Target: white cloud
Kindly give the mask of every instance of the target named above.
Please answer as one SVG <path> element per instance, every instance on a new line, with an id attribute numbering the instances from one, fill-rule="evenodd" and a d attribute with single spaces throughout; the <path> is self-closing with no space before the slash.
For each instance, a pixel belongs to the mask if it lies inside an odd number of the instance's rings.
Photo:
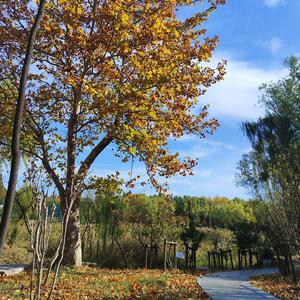
<path id="1" fill-rule="evenodd" d="M 235 149 L 235 146 L 230 144 L 216 141 L 209 140 L 207 139 L 203 139 L 195 135 L 189 135 L 185 134 L 180 139 L 176 140 L 181 143 L 195 143 L 199 142 L 200 143 L 203 145 L 208 145 L 217 147 L 221 147 L 227 149 L 227 150 L 231 150 Z"/>
<path id="2" fill-rule="evenodd" d="M 283 4 L 287 1 L 283 0 L 265 0 L 264 2 L 266 6 L 271 7 L 275 7 Z"/>
<path id="3" fill-rule="evenodd" d="M 234 168 L 231 170 L 203 170 L 198 166 L 195 170 L 195 176 L 179 177 L 175 177 L 169 180 L 170 186 L 170 191 L 175 195 L 205 196 L 227 196 L 225 197 L 233 198 L 237 196 L 241 197 L 248 198 L 248 197 L 243 189 L 244 188 L 236 187 L 234 183 Z"/>
<path id="4" fill-rule="evenodd" d="M 210 104 L 210 115 L 215 117 L 228 117 L 240 120 L 251 120 L 263 115 L 264 111 L 257 103 L 260 95 L 259 87 L 263 83 L 277 80 L 283 77 L 287 72 L 283 69 L 267 69 L 254 67 L 249 63 L 235 60 L 227 58 L 228 63 L 226 68 L 227 72 L 223 81 L 209 88 L 206 94 L 200 100 L 200 104 Z M 229 55 L 216 55 L 219 57 L 225 58 Z"/>
<path id="5" fill-rule="evenodd" d="M 187 140 L 184 138 L 187 136 L 183 136 L 183 140 L 181 139 L 180 138 L 179 142 L 184 142 L 186 145 L 190 146 L 183 150 L 181 149 L 179 150 L 181 159 L 182 158 L 184 158 L 188 156 L 194 158 L 203 159 L 214 154 L 218 152 L 231 151 L 237 150 L 235 149 L 237 148 L 233 145 L 226 143 L 215 141 L 205 139 L 201 139 L 201 140 L 195 136 L 188 136 L 191 137 Z"/>
<path id="6" fill-rule="evenodd" d="M 277 54 L 283 47 L 283 43 L 281 39 L 276 37 L 271 38 L 271 39 L 260 43 L 262 47 L 263 47 L 271 53 L 273 54 Z"/>
<path id="7" fill-rule="evenodd" d="M 203 169 L 199 167 L 196 167 L 194 171 L 194 175 L 192 176 L 180 176 L 180 175 L 172 177 L 168 179 L 168 182 L 171 187 L 173 187 L 173 190 L 179 190 L 174 186 L 182 185 L 183 187 L 192 189 L 193 188 L 197 188 L 197 182 L 202 179 L 209 177 L 213 175 L 212 171 L 208 169 Z"/>
<path id="8" fill-rule="evenodd" d="M 218 148 L 222 150 L 234 150 L 237 148 L 234 145 L 226 143 L 216 141 L 206 140 L 205 143 L 210 146 L 212 146 Z"/>

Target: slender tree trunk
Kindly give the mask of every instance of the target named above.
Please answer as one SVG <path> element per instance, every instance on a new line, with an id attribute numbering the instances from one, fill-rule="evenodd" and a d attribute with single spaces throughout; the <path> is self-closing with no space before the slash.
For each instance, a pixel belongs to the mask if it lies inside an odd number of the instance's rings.
<path id="1" fill-rule="evenodd" d="M 287 247 L 288 257 L 289 263 L 291 275 L 292 275 L 293 282 L 296 283 L 297 281 L 296 273 L 293 260 L 290 246 Z"/>
<path id="2" fill-rule="evenodd" d="M 2 252 L 3 248 L 8 229 L 8 227 L 12 211 L 14 201 L 21 155 L 20 147 L 20 143 L 21 129 L 25 104 L 25 100 L 26 86 L 35 40 L 38 29 L 43 16 L 46 0 L 41 0 L 39 6 L 37 14 L 33 25 L 30 32 L 23 66 L 18 91 L 18 96 L 16 104 L 16 109 L 12 136 L 11 149 L 11 157 L 12 155 L 10 175 L 7 192 L 6 194 L 2 217 L 0 227 L 0 255 Z"/>
<path id="3" fill-rule="evenodd" d="M 121 253 L 123 260 L 125 269 L 126 268 L 128 267 L 128 265 L 125 253 L 117 239 L 115 239 L 115 241 Z"/>

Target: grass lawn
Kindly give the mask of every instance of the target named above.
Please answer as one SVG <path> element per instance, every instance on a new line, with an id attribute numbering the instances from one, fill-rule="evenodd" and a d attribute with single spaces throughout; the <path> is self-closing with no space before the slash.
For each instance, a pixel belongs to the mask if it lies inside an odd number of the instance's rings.
<path id="1" fill-rule="evenodd" d="M 298 283 L 294 284 L 291 278 L 285 278 L 278 274 L 273 274 L 271 275 L 265 275 L 257 277 L 251 279 L 251 283 L 255 286 L 267 292 L 268 292 L 281 299 L 288 300 L 299 300 L 300 298 L 300 284 L 299 280 Z"/>
<path id="2" fill-rule="evenodd" d="M 201 288 L 197 285 L 196 280 L 199 275 L 188 274 L 180 271 L 172 271 L 164 272 L 160 270 L 115 270 L 84 267 L 76 269 L 64 269 L 62 272 L 54 294 L 53 299 L 150 299 L 208 299 Z M 29 299 L 28 296 L 30 277 L 30 273 L 23 273 L 12 277 L 0 277 L 0 299 Z"/>

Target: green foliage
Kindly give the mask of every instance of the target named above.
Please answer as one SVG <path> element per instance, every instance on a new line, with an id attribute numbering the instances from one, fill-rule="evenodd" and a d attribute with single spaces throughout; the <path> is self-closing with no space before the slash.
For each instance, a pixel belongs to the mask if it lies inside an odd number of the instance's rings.
<path id="1" fill-rule="evenodd" d="M 234 233 L 236 237 L 236 243 L 239 248 L 243 249 L 250 248 L 254 248 L 255 246 L 259 246 L 258 242 L 260 238 L 260 231 L 258 226 L 257 223 L 253 222 L 249 222 L 245 221 L 247 222 L 242 222 L 237 225 L 233 230 Z"/>
<path id="2" fill-rule="evenodd" d="M 198 249 L 198 263 L 205 264 L 207 259 L 207 251 L 218 250 L 219 248 L 235 250 L 236 247 L 244 248 L 261 246 L 262 234 L 265 224 L 265 217 L 262 213 L 262 203 L 258 201 L 245 201 L 237 198 L 232 200 L 222 197 L 207 198 L 203 197 L 191 197 L 185 196 L 168 199 L 158 196 L 148 196 L 141 194 L 127 194 L 122 191 L 122 182 L 113 177 L 102 179 L 95 179 L 90 182 L 90 187 L 93 192 L 87 192 L 80 202 L 82 243 L 84 261 L 96 262 L 100 265 L 106 267 L 140 267 L 145 265 L 145 247 L 158 245 L 158 264 L 162 264 L 163 250 L 163 239 L 179 241 L 179 251 L 184 251 L 184 244 Z M 24 211 L 33 219 L 34 215 L 30 215 L 32 206 L 32 191 L 27 186 L 23 186 L 18 192 L 18 199 Z M 19 241 L 21 233 L 11 229 L 10 237 L 14 248 Z M 58 226 L 54 226 L 53 236 L 49 254 L 53 252 L 57 241 Z M 22 212 L 18 204 L 14 207 L 14 217 L 17 221 L 22 218 Z M 154 251 L 148 251 L 148 255 L 153 261 Z M 49 204 L 53 202 L 53 199 L 49 199 Z"/>
<path id="3" fill-rule="evenodd" d="M 188 226 L 186 226 L 181 235 L 181 238 L 185 245 L 190 245 L 193 247 L 191 248 L 197 249 L 200 243 L 205 237 L 205 233 L 198 228 L 197 227 L 195 221 L 193 217 L 190 217 Z"/>
<path id="4" fill-rule="evenodd" d="M 179 251 L 184 251 L 184 243 L 199 249 L 197 259 L 199 265 L 207 264 L 207 251 L 218 250 L 219 248 L 235 250 L 236 247 L 245 248 L 249 247 L 256 248 L 262 246 L 265 239 L 261 234 L 267 224 L 263 213 L 265 204 L 258 201 L 246 201 L 239 199 L 230 200 L 226 198 L 217 197 L 213 198 L 198 197 L 176 197 L 172 200 L 167 200 L 159 196 L 133 195 L 124 194 L 118 188 L 116 192 L 100 189 L 81 198 L 81 231 L 83 239 L 82 245 L 84 261 L 95 262 L 104 267 L 140 267 L 145 265 L 145 247 L 158 244 L 158 264 L 162 265 L 163 249 L 163 238 L 179 241 Z M 19 192 L 23 206 L 30 211 L 31 191 L 23 187 Z M 59 228 L 58 223 L 53 226 L 53 235 L 50 247 L 50 252 L 55 249 Z M 6 253 L 16 253 L 17 246 L 23 238 L 25 227 L 18 235 L 12 249 L 6 249 Z M 16 235 L 12 227 L 9 235 L 12 239 Z M 148 256 L 153 258 L 154 253 L 149 251 Z"/>
<path id="5" fill-rule="evenodd" d="M 285 59 L 284 66 L 289 70 L 289 75 L 285 78 L 276 82 L 264 84 L 261 87 L 264 93 L 262 97 L 261 101 L 267 110 L 267 114 L 270 114 L 276 116 L 284 116 L 291 120 L 292 124 L 299 130 L 300 118 L 300 90 L 299 73 L 300 69 L 299 58 L 292 56 Z"/>
<path id="6" fill-rule="evenodd" d="M 176 231 L 176 222 L 174 214 L 174 204 L 163 198 L 158 196 L 148 197 L 144 195 L 130 195 L 128 198 L 127 220 L 132 226 L 133 232 L 136 237 L 145 248 L 146 245 L 153 246 L 161 242 L 163 238 L 175 238 L 174 234 Z"/>
<path id="7" fill-rule="evenodd" d="M 16 196 L 16 200 L 14 204 L 12 215 L 12 219 L 15 220 L 21 220 L 24 218 L 24 214 L 25 214 L 30 218 L 35 218 L 34 212 L 33 208 L 34 202 L 33 192 L 30 187 L 25 184 L 17 191 Z"/>
<path id="8" fill-rule="evenodd" d="M 175 203 L 176 209 L 175 207 L 175 212 L 177 216 L 193 216 L 193 218 L 198 218 L 200 223 L 201 222 L 205 222 L 205 219 L 208 213 L 208 204 L 207 206 L 208 199 L 204 197 L 196 197 L 184 196 L 182 197 L 176 196 L 172 199 Z M 200 220 L 199 218 L 205 218 Z"/>
<path id="9" fill-rule="evenodd" d="M 202 198 L 183 196 L 185 197 L 174 197 L 177 217 L 183 217 L 184 227 L 181 237 L 182 241 L 193 245 L 193 242 L 200 247 L 200 251 L 199 256 L 202 263 L 205 263 L 207 251 L 217 250 L 220 248 L 227 249 L 229 248 L 234 249 L 238 247 L 242 249 L 249 248 L 255 249 L 268 246 L 264 232 L 266 220 L 265 216 L 260 212 L 264 209 L 257 204 L 261 203 L 257 201 L 246 201 L 236 198 L 232 200 L 224 197 L 218 197 L 210 198 L 200 197 Z"/>
<path id="10" fill-rule="evenodd" d="M 19 233 L 19 228 L 18 226 L 14 226 L 14 227 L 9 237 L 8 241 L 8 245 L 11 246 L 14 244 L 15 244 L 16 241 L 18 237 Z"/>
<path id="11" fill-rule="evenodd" d="M 236 198 L 232 200 L 224 197 L 217 197 L 211 198 L 199 197 L 201 198 L 184 196 L 185 197 L 173 197 L 176 205 L 176 215 L 181 216 L 187 217 L 188 219 L 192 219 L 196 226 L 204 226 L 226 228 L 235 228 L 237 224 L 244 222 L 255 222 L 255 217 L 253 214 L 252 208 L 247 201 Z"/>
<path id="12" fill-rule="evenodd" d="M 234 233 L 231 230 L 222 228 L 205 228 L 204 230 L 206 234 L 207 238 L 207 240 L 212 246 L 212 250 L 218 251 L 219 249 L 228 250 L 232 249 L 234 247 L 235 237 Z"/>
<path id="13" fill-rule="evenodd" d="M 210 219 L 213 226 L 229 228 L 235 228 L 237 224 L 241 223 L 245 221 L 256 221 L 250 208 L 245 201 L 242 201 L 238 199 L 232 200 L 232 201 L 226 198 L 221 198 L 215 197 L 217 198 L 212 199 L 209 212 Z"/>

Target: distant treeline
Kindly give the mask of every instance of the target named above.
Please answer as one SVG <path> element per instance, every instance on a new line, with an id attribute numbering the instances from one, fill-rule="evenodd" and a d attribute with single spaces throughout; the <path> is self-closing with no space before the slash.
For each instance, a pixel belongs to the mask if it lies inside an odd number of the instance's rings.
<path id="1" fill-rule="evenodd" d="M 176 196 L 167 200 L 163 197 L 138 194 L 107 193 L 96 193 L 93 198 L 85 197 L 81 198 L 81 234 L 83 238 L 82 246 L 85 260 L 95 262 L 100 265 L 109 267 L 140 266 L 144 264 L 145 249 L 157 246 L 159 250 L 159 260 L 162 261 L 162 244 L 164 239 L 179 241 L 179 250 L 184 251 L 184 244 L 199 249 L 197 258 L 199 264 L 207 264 L 207 251 L 222 249 L 251 248 L 261 248 L 269 246 L 261 218 L 261 212 L 265 204 L 257 200 L 246 201 L 238 198 L 231 200 L 224 197 L 216 197 L 210 198 L 204 197 Z M 30 216 L 31 202 L 31 195 L 30 188 L 25 188 L 18 190 L 18 200 L 14 206 L 13 217 L 15 224 L 23 219 L 24 213 Z M 59 203 L 56 203 L 56 216 L 59 220 L 61 215 Z M 54 203 L 56 199 L 49 199 L 49 207 Z"/>

